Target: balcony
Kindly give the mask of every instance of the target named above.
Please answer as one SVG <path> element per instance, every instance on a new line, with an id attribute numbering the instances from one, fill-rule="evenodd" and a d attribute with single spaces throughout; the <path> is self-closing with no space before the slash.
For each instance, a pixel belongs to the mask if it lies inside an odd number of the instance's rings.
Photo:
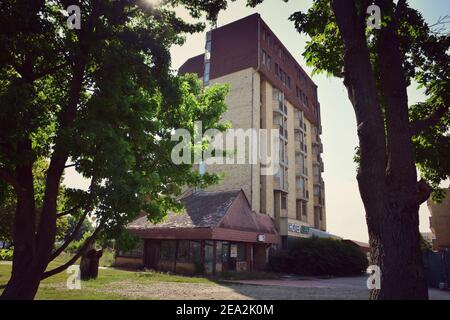
<path id="1" fill-rule="evenodd" d="M 308 190 L 302 190 L 297 188 L 296 193 L 296 197 L 297 199 L 308 200 L 309 198 L 309 194 Z"/>
<path id="2" fill-rule="evenodd" d="M 277 190 L 281 191 L 288 192 L 288 188 L 287 181 L 282 182 L 281 179 L 280 174 L 279 176 L 278 174 L 274 176 L 274 189 Z"/>
<path id="3" fill-rule="evenodd" d="M 302 166 L 301 164 L 297 163 L 296 162 L 295 170 L 296 176 L 302 176 L 307 178 L 308 176 L 308 170 L 306 166 Z"/>
<path id="4" fill-rule="evenodd" d="M 295 152 L 298 153 L 302 153 L 306 154 L 307 152 L 307 145 L 306 143 L 299 140 L 300 139 L 295 139 Z"/>
<path id="5" fill-rule="evenodd" d="M 321 138 L 317 139 L 317 138 L 312 140 L 312 144 L 313 146 L 317 146 L 318 150 L 319 153 L 323 153 L 323 145 L 320 139 Z"/>
<path id="6" fill-rule="evenodd" d="M 295 153 L 300 153 L 302 151 L 302 147 L 301 142 L 296 139 L 295 142 Z"/>
<path id="7" fill-rule="evenodd" d="M 273 104 L 273 112 L 284 116 L 287 116 L 287 104 L 286 106 L 283 102 L 276 100 L 274 100 L 272 106 Z"/>
<path id="8" fill-rule="evenodd" d="M 320 185 L 321 183 L 321 179 L 320 175 L 318 175 L 314 174 L 313 179 L 313 183 L 317 185 Z"/>
<path id="9" fill-rule="evenodd" d="M 324 197 L 320 196 L 314 196 L 314 206 L 319 207 L 323 207 L 325 202 L 324 201 Z"/>

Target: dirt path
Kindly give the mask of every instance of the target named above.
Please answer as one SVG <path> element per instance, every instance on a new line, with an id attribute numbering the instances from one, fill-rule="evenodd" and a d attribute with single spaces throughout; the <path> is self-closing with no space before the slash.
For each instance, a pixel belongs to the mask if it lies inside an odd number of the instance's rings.
<path id="1" fill-rule="evenodd" d="M 121 295 L 129 299 L 206 299 L 218 300 L 247 299 L 270 300 L 315 300 L 322 299 L 345 300 L 363 300 L 368 299 L 368 291 L 365 285 L 365 278 L 338 278 L 325 280 L 320 279 L 310 280 L 262 280 L 244 281 L 240 283 L 225 282 L 208 284 L 198 283 L 160 282 L 155 282 L 142 284 L 130 281 L 119 281 L 110 283 L 101 289 L 100 291 L 113 293 Z M 450 292 L 443 292 L 438 290 L 430 289 L 430 299 L 441 299 L 450 300 Z"/>
<path id="2" fill-rule="evenodd" d="M 142 284 L 126 281 L 118 281 L 107 285 L 98 291 L 113 293 L 121 295 L 129 299 L 194 299 L 231 300 L 256 299 L 269 300 L 280 299 L 284 300 L 313 299 L 367 299 L 367 290 L 355 288 L 311 288 L 289 287 L 274 285 L 264 285 L 242 284 L 229 283 L 213 284 L 185 283 L 167 282 L 158 282 Z"/>

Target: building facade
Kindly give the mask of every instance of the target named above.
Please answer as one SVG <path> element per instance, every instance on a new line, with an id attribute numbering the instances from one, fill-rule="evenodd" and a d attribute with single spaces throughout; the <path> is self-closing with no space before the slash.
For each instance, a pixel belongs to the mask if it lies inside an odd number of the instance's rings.
<path id="1" fill-rule="evenodd" d="M 275 129 L 279 132 L 280 168 L 276 175 L 266 175 L 262 173 L 264 166 L 258 158 L 257 163 L 235 164 L 216 164 L 206 165 L 206 171 L 216 173 L 224 173 L 222 181 L 207 190 L 218 192 L 242 188 L 254 211 L 266 214 L 272 217 L 281 236 L 283 247 L 287 247 L 290 240 L 299 237 L 308 237 L 312 235 L 311 228 L 326 231 L 325 191 L 322 176 L 324 167 L 321 155 L 323 149 L 320 137 L 321 131 L 320 105 L 317 98 L 317 87 L 285 47 L 258 14 L 254 14 L 224 26 L 208 31 L 206 38 L 205 53 L 189 59 L 181 66 L 179 73 L 196 73 L 206 85 L 228 83 L 231 89 L 226 99 L 228 109 L 222 120 L 231 122 L 233 129 Z"/>
<path id="2" fill-rule="evenodd" d="M 450 188 L 446 188 L 446 195 L 444 199 L 441 203 L 436 203 L 430 199 L 428 200 L 427 205 L 429 210 L 431 214 L 430 221 L 430 228 L 433 234 L 432 241 L 433 250 L 450 250 Z"/>

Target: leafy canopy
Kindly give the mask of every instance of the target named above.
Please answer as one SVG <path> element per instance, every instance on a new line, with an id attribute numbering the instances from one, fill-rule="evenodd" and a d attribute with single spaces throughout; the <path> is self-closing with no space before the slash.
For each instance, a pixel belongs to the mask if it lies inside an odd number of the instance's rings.
<path id="1" fill-rule="evenodd" d="M 113 236 L 130 220 L 144 210 L 152 221 L 160 220 L 167 210 L 181 208 L 176 198 L 183 185 L 206 185 L 217 181 L 217 176 L 206 174 L 201 176 L 189 165 L 173 165 L 170 156 L 172 148 L 177 142 L 171 141 L 171 134 L 175 128 L 186 128 L 192 131 L 194 121 L 202 121 L 205 129 L 211 128 L 224 129 L 218 119 L 226 109 L 224 98 L 228 91 L 227 86 L 212 86 L 205 89 L 193 75 L 180 76 L 170 69 L 170 46 L 183 44 L 185 34 L 203 30 L 204 24 L 190 24 L 177 17 L 173 11 L 166 9 L 155 9 L 141 1 L 79 1 L 82 20 L 80 30 L 69 29 L 62 11 L 73 3 L 69 1 L 32 2 L 4 0 L 0 10 L 0 169 L 12 176 L 18 166 L 35 162 L 39 159 L 67 158 L 66 165 L 73 166 L 78 173 L 92 181 L 90 190 L 66 189 L 64 200 L 58 201 L 59 211 L 75 207 L 73 215 L 80 218 L 86 209 L 104 226 L 105 233 Z M 35 187 L 35 202 L 39 203 L 48 186 L 43 178 Z M 0 190 L 2 196 L 11 190 L 2 182 Z M 18 148 L 29 140 L 31 148 Z M 44 170 L 43 177 L 49 172 Z"/>

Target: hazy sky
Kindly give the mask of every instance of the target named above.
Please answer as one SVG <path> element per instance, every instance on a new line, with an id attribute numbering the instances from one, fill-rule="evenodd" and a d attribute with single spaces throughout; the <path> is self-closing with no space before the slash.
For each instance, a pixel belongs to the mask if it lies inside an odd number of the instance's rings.
<path id="1" fill-rule="evenodd" d="M 340 79 L 328 78 L 324 75 L 316 75 L 311 78 L 318 86 L 318 96 L 321 106 L 322 125 L 323 129 L 322 139 L 324 147 L 323 159 L 325 167 L 324 173 L 327 222 L 327 231 L 342 237 L 363 241 L 368 239 L 363 207 L 359 194 L 356 181 L 356 168 L 353 162 L 354 149 L 357 145 L 356 124 L 353 109 L 348 99 L 345 87 Z M 247 8 L 244 0 L 239 0 L 229 5 L 228 9 L 219 15 L 218 27 L 256 12 L 260 13 L 264 20 L 305 70 L 310 74 L 312 70 L 307 67 L 301 54 L 308 38 L 297 33 L 292 22 L 287 19 L 295 11 L 303 11 L 309 8 L 311 1 L 299 0 L 290 0 L 287 4 L 280 0 L 267 0 L 256 8 Z M 172 47 L 172 68 L 176 69 L 189 58 L 204 52 L 204 45 L 205 33 L 187 36 L 185 44 L 181 47 Z M 426 19 L 430 22 L 434 22 L 441 16 L 450 13 L 450 0 L 411 0 L 409 5 L 420 10 Z M 420 213 L 420 231 L 429 231 L 429 214 L 426 205 L 422 205 Z M 86 182 L 72 171 L 66 173 L 66 184 L 73 186 L 87 186 Z M 423 99 L 422 93 L 415 88 L 409 88 L 408 92 L 410 104 Z M 177 10 L 180 16 L 188 18 L 187 14 L 182 10 Z"/>

